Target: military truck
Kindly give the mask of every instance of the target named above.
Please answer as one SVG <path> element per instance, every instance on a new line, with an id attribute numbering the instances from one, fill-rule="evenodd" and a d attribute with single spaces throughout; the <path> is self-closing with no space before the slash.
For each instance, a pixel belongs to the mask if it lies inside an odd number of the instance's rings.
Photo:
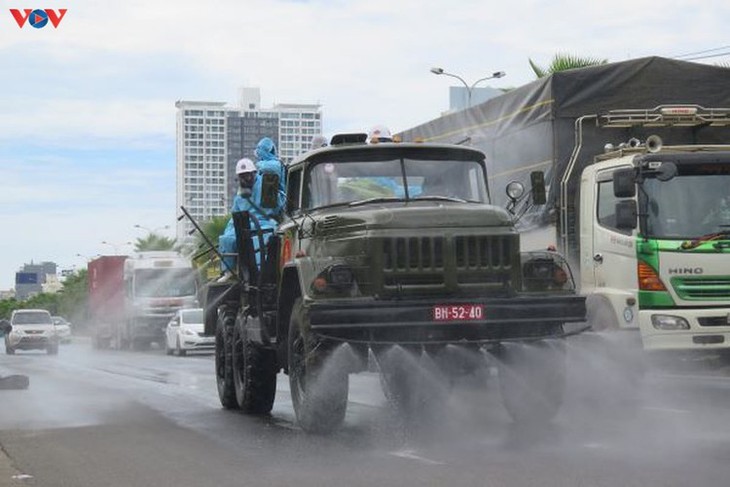
<path id="1" fill-rule="evenodd" d="M 403 406 L 414 403 L 416 379 L 406 360 L 394 360 L 400 355 L 429 357 L 442 374 L 464 374 L 468 366 L 453 367 L 449 352 L 456 348 L 498 364 L 503 402 L 515 421 L 549 421 L 560 408 L 566 377 L 565 325 L 585 321 L 585 299 L 575 293 L 571 271 L 565 260 L 555 252 L 521 253 L 513 216 L 505 209 L 492 205 L 484 153 L 468 147 L 444 144 L 396 143 L 366 144 L 364 134 L 334 136 L 330 146 L 306 153 L 288 166 L 286 216 L 261 249 L 261 268 L 257 268 L 252 239 L 263 237 L 247 213 L 233 213 L 238 240 L 237 280 L 211 283 L 204 289 L 205 332 L 216 336 L 215 367 L 221 405 L 253 414 L 269 413 L 274 401 L 277 373 L 282 369 L 289 377 L 293 405 L 299 425 L 308 432 L 328 432 L 342 424 L 347 406 L 349 374 L 365 370 L 370 356 L 376 358 L 386 395 Z M 275 205 L 275 188 L 265 202 L 263 207 Z M 512 185 L 509 192 L 516 198 L 524 188 Z M 539 201 L 542 188 L 535 184 L 533 199 Z"/>

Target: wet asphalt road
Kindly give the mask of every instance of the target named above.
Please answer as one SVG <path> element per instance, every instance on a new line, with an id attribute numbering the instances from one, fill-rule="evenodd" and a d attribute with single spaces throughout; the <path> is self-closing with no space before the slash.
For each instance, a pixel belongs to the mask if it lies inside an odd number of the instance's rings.
<path id="1" fill-rule="evenodd" d="M 495 377 L 482 377 L 458 385 L 443 416 L 435 424 L 415 430 L 405 429 L 387 406 L 375 373 L 351 375 L 350 398 L 345 426 L 333 435 L 321 437 L 304 434 L 295 424 L 286 376 L 280 375 L 275 406 L 270 417 L 250 417 L 221 409 L 215 392 L 212 356 L 167 357 L 160 350 L 141 353 L 92 350 L 87 341 L 63 346 L 57 357 L 31 351 L 11 356 L 0 353 L 0 375 L 19 372 L 31 376 L 28 391 L 0 391 L 0 485 L 75 486 L 341 486 L 408 485 L 459 486 L 725 486 L 730 485 L 730 380 L 720 373 L 703 371 L 665 373 L 654 368 L 647 377 L 642 406 L 632 413 L 609 414 L 582 398 L 576 386 L 583 378 L 571 381 L 567 402 L 551 425 L 527 429 L 515 427 L 501 404 Z M 571 350 L 571 371 L 578 376 L 583 365 L 579 351 Z M 22 474 L 33 478 L 13 479 Z"/>

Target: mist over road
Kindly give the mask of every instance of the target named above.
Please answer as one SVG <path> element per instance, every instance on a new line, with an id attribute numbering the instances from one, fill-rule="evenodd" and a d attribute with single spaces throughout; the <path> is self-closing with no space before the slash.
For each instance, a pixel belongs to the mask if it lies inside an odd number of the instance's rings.
<path id="1" fill-rule="evenodd" d="M 0 375 L 19 373 L 30 375 L 29 390 L 0 392 L 0 485 L 76 486 L 328 486 L 420 485 L 485 486 L 725 486 L 730 482 L 730 380 L 716 371 L 666 372 L 653 367 L 646 379 L 643 401 L 637 411 L 608 414 L 590 401 L 584 402 L 578 387 L 584 358 L 569 346 L 571 377 L 566 403 L 553 424 L 532 428 L 515 427 L 500 402 L 496 377 L 486 374 L 458 383 L 442 417 L 416 431 L 405 428 L 386 404 L 376 373 L 351 375 L 349 406 L 344 428 L 329 436 L 308 436 L 296 426 L 285 374 L 279 376 L 276 404 L 270 417 L 252 417 L 221 409 L 216 393 L 211 356 L 168 357 L 156 349 L 145 353 L 92 350 L 89 342 L 77 340 L 54 356 L 31 352 L 8 356 L 0 353 Z M 22 474 L 33 476 L 24 480 L 11 478 Z"/>

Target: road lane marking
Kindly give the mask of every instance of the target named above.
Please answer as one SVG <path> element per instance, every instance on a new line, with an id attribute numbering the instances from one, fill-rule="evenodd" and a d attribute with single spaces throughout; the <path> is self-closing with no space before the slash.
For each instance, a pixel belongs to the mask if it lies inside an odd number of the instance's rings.
<path id="1" fill-rule="evenodd" d="M 419 461 L 419 462 L 431 465 L 445 465 L 445 463 L 433 460 L 417 455 L 414 450 L 400 450 L 402 451 L 390 452 L 389 454 L 397 457 L 402 458 Z"/>
<path id="2" fill-rule="evenodd" d="M 679 414 L 690 414 L 691 412 L 692 411 L 682 409 L 668 408 L 664 407 L 660 407 L 644 406 L 643 409 L 645 410 L 661 412 L 665 412 Z"/>

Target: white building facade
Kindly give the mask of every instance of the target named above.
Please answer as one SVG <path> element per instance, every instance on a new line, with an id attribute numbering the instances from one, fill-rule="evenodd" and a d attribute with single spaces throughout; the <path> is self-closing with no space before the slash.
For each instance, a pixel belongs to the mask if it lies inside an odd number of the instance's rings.
<path id="1" fill-rule="evenodd" d="M 224 102 L 176 101 L 177 114 L 176 127 L 176 207 L 184 206 L 200 225 L 216 216 L 228 214 L 231 203 L 234 173 L 233 167 L 238 159 L 246 156 L 255 160 L 248 134 L 255 137 L 270 136 L 277 143 L 280 159 L 286 164 L 310 148 L 311 139 L 322 132 L 321 104 L 280 104 L 265 109 L 260 107 L 260 91 L 257 87 L 241 89 L 238 107 L 229 107 Z M 193 226 L 186 218 L 177 223 L 177 242 L 188 242 Z M 227 125 L 236 123 L 242 128 L 231 126 Z"/>
<path id="2" fill-rule="evenodd" d="M 215 216 L 226 214 L 226 156 L 225 103 L 217 102 L 177 101 L 175 106 L 178 110 L 176 124 L 176 183 L 176 207 L 184 206 L 198 222 L 204 222 Z M 193 226 L 186 218 L 177 223 L 177 237 L 179 242 L 187 241 L 187 237 Z"/>

